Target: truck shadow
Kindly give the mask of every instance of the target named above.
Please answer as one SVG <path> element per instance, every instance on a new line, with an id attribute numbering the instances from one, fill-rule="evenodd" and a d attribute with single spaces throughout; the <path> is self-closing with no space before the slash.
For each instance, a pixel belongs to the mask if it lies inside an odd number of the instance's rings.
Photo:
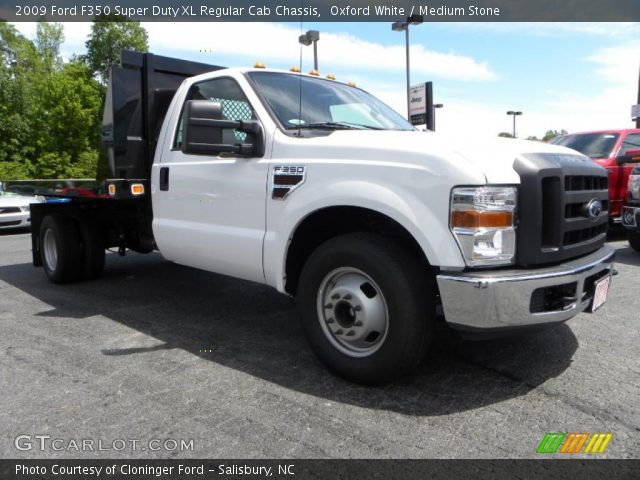
<path id="1" fill-rule="evenodd" d="M 6 228 L 0 229 L 0 237 L 16 235 L 25 234 L 29 234 L 30 232 L 30 228 L 28 227 L 23 227 L 19 228 Z"/>
<path id="2" fill-rule="evenodd" d="M 57 318 L 81 320 L 94 315 L 101 315 L 162 342 L 150 348 L 128 341 L 119 346 L 110 341 L 109 347 L 100 350 L 105 363 L 115 356 L 138 356 L 150 351 L 182 349 L 207 361 L 223 365 L 284 387 L 329 400 L 372 409 L 383 409 L 410 415 L 435 416 L 473 409 L 523 395 L 568 368 L 579 343 L 566 324 L 533 336 L 480 342 L 467 342 L 447 333 L 439 334 L 425 363 L 415 375 L 384 387 L 372 388 L 351 384 L 330 374 L 316 359 L 305 342 L 293 301 L 265 286 L 186 268 L 164 261 L 157 255 L 134 255 L 123 258 L 108 254 L 105 275 L 96 281 L 64 286 L 49 284 L 41 270 L 36 270 L 29 264 L 0 266 L 0 279 L 51 306 L 51 310 L 36 314 L 42 319 L 43 332 Z M 175 378 L 176 387 L 180 385 L 180 378 Z"/>
<path id="3" fill-rule="evenodd" d="M 616 264 L 623 264 L 633 266 L 640 266 L 640 253 L 633 250 L 627 243 L 625 246 L 616 250 L 616 258 L 615 260 Z"/>

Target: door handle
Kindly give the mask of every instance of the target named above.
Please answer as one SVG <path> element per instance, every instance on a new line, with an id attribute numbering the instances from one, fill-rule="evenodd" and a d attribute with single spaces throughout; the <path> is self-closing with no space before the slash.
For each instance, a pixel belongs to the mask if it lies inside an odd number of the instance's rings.
<path id="1" fill-rule="evenodd" d="M 163 191 L 168 191 L 169 187 L 169 167 L 161 167 L 160 169 L 159 186 L 160 190 Z"/>

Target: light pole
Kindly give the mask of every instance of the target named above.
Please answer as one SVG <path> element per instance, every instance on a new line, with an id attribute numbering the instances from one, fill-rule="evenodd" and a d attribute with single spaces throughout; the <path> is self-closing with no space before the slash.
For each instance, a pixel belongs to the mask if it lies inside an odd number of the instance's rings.
<path id="1" fill-rule="evenodd" d="M 319 31 L 314 30 L 310 30 L 304 34 L 299 36 L 299 42 L 303 45 L 308 46 L 313 43 L 314 55 L 314 70 L 318 71 L 317 43 L 319 41 L 320 37 Z"/>
<path id="2" fill-rule="evenodd" d="M 392 25 L 392 31 L 405 31 L 406 49 L 406 85 L 407 107 L 407 118 L 410 119 L 410 55 L 409 32 L 409 25 L 418 25 L 423 23 L 423 16 L 419 15 L 413 15 L 408 17 L 406 21 L 394 22 Z"/>
<path id="3" fill-rule="evenodd" d="M 436 122 L 435 124 L 436 116 L 436 109 L 439 109 L 444 107 L 444 104 L 439 103 L 433 105 L 433 118 L 432 123 L 433 121 L 433 128 L 435 132 L 435 128 Z"/>
<path id="4" fill-rule="evenodd" d="M 513 118 L 513 132 L 512 134 L 513 138 L 516 138 L 516 116 L 522 115 L 522 112 L 520 111 L 513 111 L 509 110 L 511 111 L 506 111 L 507 115 L 511 115 Z"/>
<path id="5" fill-rule="evenodd" d="M 640 104 L 640 71 L 639 69 L 638 82 L 638 104 Z M 636 118 L 636 128 L 640 128 L 640 116 L 639 116 L 637 117 Z"/>

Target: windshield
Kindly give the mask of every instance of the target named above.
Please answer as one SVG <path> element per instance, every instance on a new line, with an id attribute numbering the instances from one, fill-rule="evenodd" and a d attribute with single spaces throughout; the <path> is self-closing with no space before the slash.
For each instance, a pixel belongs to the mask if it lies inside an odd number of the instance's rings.
<path id="1" fill-rule="evenodd" d="M 371 95 L 357 88 L 345 85 L 334 81 L 307 77 L 301 75 L 271 72 L 249 72 L 249 76 L 283 127 L 288 130 L 296 130 L 300 128 L 340 128 L 402 130 L 415 130 L 413 126 L 392 109 Z"/>
<path id="2" fill-rule="evenodd" d="M 574 149 L 587 156 L 594 158 L 606 158 L 610 157 L 617 141 L 619 135 L 614 133 L 588 133 L 584 134 L 567 135 L 553 139 L 550 143 L 559 145 Z"/>

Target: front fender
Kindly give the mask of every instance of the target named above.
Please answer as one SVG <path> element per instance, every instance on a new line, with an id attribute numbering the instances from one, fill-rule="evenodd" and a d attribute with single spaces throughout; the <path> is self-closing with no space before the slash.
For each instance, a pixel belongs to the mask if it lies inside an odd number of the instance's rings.
<path id="1" fill-rule="evenodd" d="M 378 182 L 374 183 L 364 180 L 346 180 L 308 183 L 297 189 L 285 200 L 267 200 L 267 222 L 263 258 L 265 277 L 268 284 L 284 293 L 286 258 L 288 247 L 297 227 L 303 222 L 306 217 L 321 209 L 339 206 L 348 206 L 364 208 L 386 215 L 400 224 L 411 234 L 423 251 L 431 265 L 458 268 L 464 267 L 464 262 L 459 250 L 448 228 L 448 200 L 450 192 L 449 187 L 435 183 L 428 187 L 415 184 L 414 180 L 407 176 L 408 182 L 401 188 Z M 425 196 L 434 200 L 425 202 Z"/>

